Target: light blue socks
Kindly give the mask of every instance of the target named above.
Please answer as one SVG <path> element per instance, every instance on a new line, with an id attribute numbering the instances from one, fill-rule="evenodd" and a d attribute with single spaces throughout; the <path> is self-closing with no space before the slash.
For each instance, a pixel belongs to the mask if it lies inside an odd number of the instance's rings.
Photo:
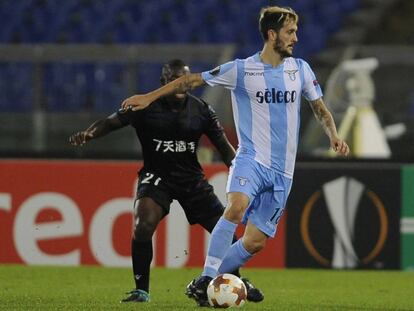
<path id="1" fill-rule="evenodd" d="M 245 248 L 242 243 L 242 239 L 240 239 L 235 243 L 233 244 L 227 252 L 218 271 L 219 274 L 232 272 L 238 268 L 243 266 L 252 256 Z"/>
<path id="2" fill-rule="evenodd" d="M 218 271 L 227 252 L 229 250 L 233 240 L 233 236 L 237 227 L 237 224 L 231 222 L 221 217 L 214 228 L 212 232 L 209 244 L 207 257 L 206 258 L 204 268 L 202 275 L 205 276 L 209 276 L 213 278 L 217 275 Z"/>

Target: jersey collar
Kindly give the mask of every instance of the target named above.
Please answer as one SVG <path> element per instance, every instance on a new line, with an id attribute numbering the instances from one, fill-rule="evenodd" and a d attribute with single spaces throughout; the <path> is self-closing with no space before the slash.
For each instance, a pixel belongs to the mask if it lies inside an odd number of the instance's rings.
<path id="1" fill-rule="evenodd" d="M 266 68 L 277 69 L 283 67 L 285 63 L 286 59 L 286 57 L 278 66 L 274 67 L 272 65 L 265 63 L 261 60 L 260 53 L 260 51 L 257 52 L 257 53 L 253 55 L 253 58 L 255 62 L 257 62 L 261 64 Z"/>

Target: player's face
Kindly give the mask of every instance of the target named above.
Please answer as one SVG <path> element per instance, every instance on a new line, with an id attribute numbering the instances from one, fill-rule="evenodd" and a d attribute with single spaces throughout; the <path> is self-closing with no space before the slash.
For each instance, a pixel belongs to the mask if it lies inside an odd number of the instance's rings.
<path id="1" fill-rule="evenodd" d="M 280 30 L 277 34 L 275 42 L 273 47 L 275 52 L 279 54 L 282 58 L 289 57 L 293 56 L 293 49 L 294 45 L 298 42 L 297 33 L 298 28 L 296 23 L 292 20 L 288 20 L 285 24 Z"/>

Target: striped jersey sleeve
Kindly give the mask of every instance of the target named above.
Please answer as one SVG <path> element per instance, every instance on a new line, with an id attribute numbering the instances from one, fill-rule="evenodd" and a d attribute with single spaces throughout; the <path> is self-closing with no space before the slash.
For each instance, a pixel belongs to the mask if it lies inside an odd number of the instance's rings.
<path id="1" fill-rule="evenodd" d="M 307 62 L 301 59 L 297 59 L 298 63 L 302 70 L 303 74 L 303 81 L 302 94 L 305 99 L 309 101 L 313 101 L 318 99 L 322 97 L 322 91 L 314 73 Z"/>
<path id="2" fill-rule="evenodd" d="M 235 89 L 237 82 L 237 68 L 236 61 L 230 61 L 213 69 L 209 71 L 202 72 L 202 78 L 208 85 L 213 86 L 219 85 L 231 90 Z"/>

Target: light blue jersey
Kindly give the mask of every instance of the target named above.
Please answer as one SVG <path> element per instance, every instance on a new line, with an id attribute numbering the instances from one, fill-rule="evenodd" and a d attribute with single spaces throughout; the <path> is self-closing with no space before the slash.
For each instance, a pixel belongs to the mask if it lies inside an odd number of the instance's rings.
<path id="1" fill-rule="evenodd" d="M 245 59 L 238 59 L 224 64 L 210 71 L 202 72 L 202 79 L 211 86 L 220 85 L 231 90 L 231 94 L 234 118 L 239 144 L 237 154 L 241 153 L 249 156 L 266 167 L 274 169 L 289 178 L 293 177 L 294 168 L 299 136 L 301 95 L 307 100 L 312 101 L 322 97 L 322 92 L 313 72 L 307 62 L 301 59 L 287 58 L 279 66 L 274 67 L 261 61 L 259 53 Z"/>

